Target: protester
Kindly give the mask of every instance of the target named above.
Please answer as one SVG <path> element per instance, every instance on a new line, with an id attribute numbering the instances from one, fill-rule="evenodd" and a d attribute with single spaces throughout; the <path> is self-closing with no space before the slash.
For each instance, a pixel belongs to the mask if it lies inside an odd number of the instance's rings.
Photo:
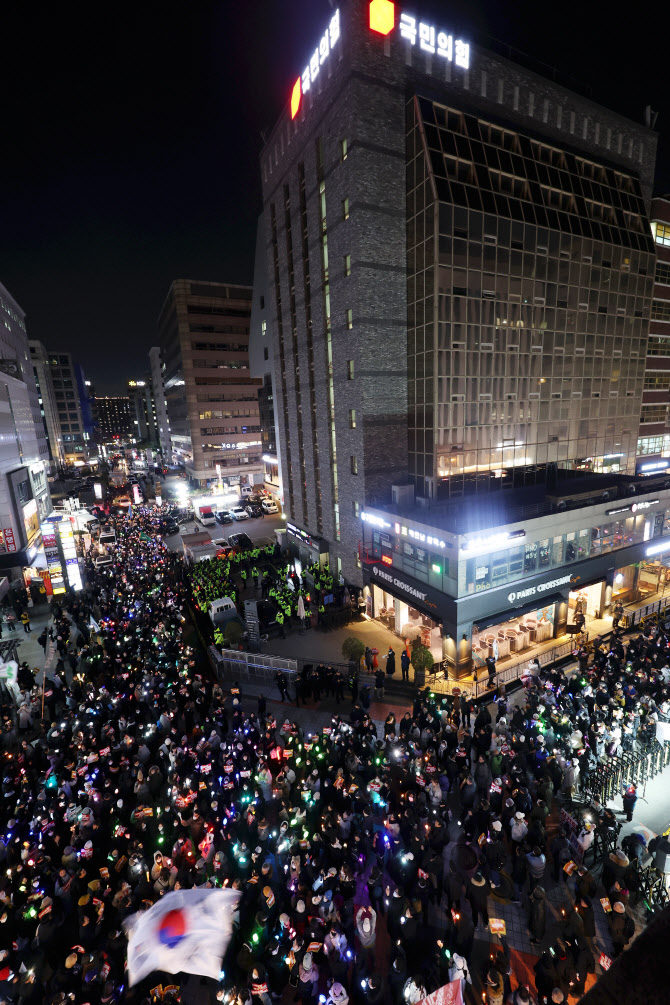
<path id="1" fill-rule="evenodd" d="M 10 713 L 3 736 L 0 919 L 13 938 L 2 943 L 0 996 L 22 1005 L 157 1000 L 151 992 L 180 984 L 180 978 L 158 972 L 132 989 L 126 988 L 124 920 L 176 889 L 232 886 L 242 892 L 220 981 L 208 984 L 210 996 L 266 1005 L 285 994 L 306 1003 L 418 1002 L 452 978 L 468 987 L 475 977 L 489 1001 L 526 1005 L 536 993 L 510 982 L 510 960 L 496 956 L 478 976 L 471 968 L 475 926 L 491 922 L 492 892 L 500 899 L 530 897 L 528 924 L 535 944 L 545 940 L 547 919 L 545 885 L 560 881 L 562 893 L 573 885 L 576 907 L 564 921 L 564 943 L 542 956 L 535 969 L 537 996 L 569 995 L 592 965 L 593 903 L 600 910 L 596 879 L 584 865 L 570 876 L 564 871 L 571 849 L 565 829 L 547 844 L 547 814 L 576 787 L 573 759 L 582 762 L 588 749 L 603 764 L 618 721 L 629 715 L 635 745 L 667 695 L 660 672 L 668 659 L 667 645 L 651 639 L 632 640 L 625 652 L 598 650 L 578 686 L 560 670 L 533 681 L 520 706 L 508 708 L 496 723 L 467 696 L 455 701 L 423 691 L 405 716 L 389 714 L 380 732 L 356 696 L 356 673 L 347 717 L 332 716 L 329 727 L 310 733 L 289 718 L 272 719 L 272 701 L 288 699 L 287 678 L 278 673 L 270 698 L 244 702 L 238 684 L 227 690 L 214 681 L 205 657 L 187 644 L 192 600 L 204 610 L 210 602 L 237 589 L 240 559 L 218 559 L 190 568 L 163 545 L 155 512 L 139 507 L 114 521 L 117 537 L 111 565 L 97 569 L 87 561 L 85 590 L 52 605 L 53 631 L 63 661 L 46 692 L 43 728 L 39 680 L 26 665 L 19 668 L 20 705 Z M 622 952 L 632 936 L 626 898 L 631 868 L 620 849 L 605 863 L 603 896 L 611 897 L 610 929 L 615 953 Z M 284 557 L 273 548 L 251 560 L 268 595 L 278 600 L 305 584 L 294 582 Z M 296 685 L 302 698 L 343 697 L 344 678 L 322 663 L 304 670 Z M 201 989 L 199 979 L 182 989 L 184 1001 Z M 596 827 L 612 827 L 611 811 L 604 809 Z M 378 691 L 386 676 L 380 667 L 374 678 Z M 313 573 L 327 589 L 329 573 Z M 74 677 L 63 660 L 76 658 Z"/>

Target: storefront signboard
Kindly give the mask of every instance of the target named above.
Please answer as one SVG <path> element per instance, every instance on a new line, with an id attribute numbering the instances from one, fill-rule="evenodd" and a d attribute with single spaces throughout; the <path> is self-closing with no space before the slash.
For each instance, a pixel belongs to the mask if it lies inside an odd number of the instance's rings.
<path id="1" fill-rule="evenodd" d="M 561 577 L 552 579 L 524 589 L 520 589 L 509 593 L 507 598 L 510 604 L 527 599 L 551 590 L 570 584 L 577 583 L 581 577 L 574 574 L 568 574 Z"/>
<path id="2" fill-rule="evenodd" d="M 606 515 L 609 516 L 627 512 L 635 513 L 650 508 L 651 506 L 661 503 L 659 498 L 651 500 L 642 500 L 612 509 L 606 511 Z"/>
<path id="3" fill-rule="evenodd" d="M 403 574 L 399 575 L 392 569 L 388 569 L 380 565 L 373 565 L 370 569 L 371 578 L 383 589 L 387 588 L 390 593 L 397 593 L 398 598 L 416 607 L 422 608 L 434 619 L 444 620 L 446 615 L 446 609 L 451 599 L 433 590 L 429 590 L 428 586 Z M 442 597 L 444 601 L 443 605 L 438 603 Z"/>

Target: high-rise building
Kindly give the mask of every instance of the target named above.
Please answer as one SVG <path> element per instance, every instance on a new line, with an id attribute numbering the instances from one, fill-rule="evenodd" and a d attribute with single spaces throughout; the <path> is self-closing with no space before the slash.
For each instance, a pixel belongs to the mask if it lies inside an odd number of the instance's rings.
<path id="1" fill-rule="evenodd" d="M 407 13 L 390 0 L 344 0 L 330 17 L 261 155 L 266 259 L 271 309 L 266 328 L 274 346 L 274 388 L 289 538 L 311 560 L 325 555 L 347 581 L 366 587 L 374 617 L 398 600 L 398 631 L 420 612 L 441 627 L 440 650 L 448 637 L 469 641 L 458 666 L 469 665 L 476 618 L 497 619 L 535 584 L 510 591 L 508 584 L 596 553 L 605 541 L 636 546 L 619 560 L 632 568 L 646 534 L 662 533 L 664 519 L 631 529 L 594 512 L 559 547 L 557 524 L 506 528 L 513 512 L 547 514 L 563 493 L 574 503 L 576 476 L 621 486 L 634 474 L 653 283 L 654 249 L 648 219 L 657 139 L 653 131 L 452 32 L 448 23 Z M 567 612 L 577 604 L 602 612 L 615 594 L 611 575 L 585 567 L 574 575 L 599 577 L 587 599 L 568 599 L 570 576 L 549 575 L 557 608 L 551 632 L 564 629 Z M 502 549 L 499 563 L 492 545 L 509 534 L 526 542 Z M 491 537 L 490 548 L 479 541 L 476 561 L 465 532 Z M 470 594 L 485 591 L 490 599 L 475 604 Z M 434 589 L 440 603 L 425 600 Z"/>
<path id="2" fill-rule="evenodd" d="M 268 318 L 271 314 L 268 291 L 266 254 L 263 238 L 263 216 L 258 220 L 250 328 L 249 349 L 250 371 L 252 376 L 262 378 L 262 385 L 258 391 L 262 449 L 263 476 L 266 489 L 283 500 L 283 495 L 280 471 L 280 457 L 277 447 L 276 418 L 273 377 L 274 367 L 274 343 L 268 332 Z"/>
<path id="3" fill-rule="evenodd" d="M 159 445 L 164 465 L 172 463 L 172 448 L 171 437 L 163 377 L 165 365 L 161 359 L 160 346 L 153 346 L 149 353 L 152 392 L 155 408 L 156 422 Z"/>
<path id="4" fill-rule="evenodd" d="M 249 287 L 226 284 L 175 280 L 172 285 L 159 319 L 160 358 L 172 449 L 175 459 L 183 462 L 190 480 L 202 485 L 218 482 L 229 487 L 262 481 L 262 449 L 258 397 L 259 380 L 249 375 L 249 327 L 252 291 Z"/>
<path id="5" fill-rule="evenodd" d="M 647 348 L 638 444 L 638 472 L 646 475 L 670 471 L 670 195 L 652 199 L 651 216 L 651 227 L 657 257 L 656 262 L 649 337 Z"/>
<path id="6" fill-rule="evenodd" d="M 134 436 L 140 442 L 152 447 L 158 447 L 158 438 L 155 403 L 153 393 L 151 377 L 149 373 L 141 380 L 128 380 L 128 394 L 130 401 L 131 421 L 134 428 Z"/>
<path id="7" fill-rule="evenodd" d="M 83 370 L 80 365 L 74 362 L 71 353 L 47 351 L 40 341 L 31 340 L 29 344 L 34 377 L 39 386 L 40 404 L 42 423 L 49 445 L 47 450 L 56 465 L 79 465 L 88 462 L 92 445 L 93 425 L 88 391 Z"/>
<path id="8" fill-rule="evenodd" d="M 29 340 L 29 349 L 33 366 L 33 370 L 43 424 L 48 446 L 50 460 L 54 471 L 64 464 L 65 458 L 57 406 L 49 362 L 51 356 L 42 342 L 35 340 Z"/>
<path id="9" fill-rule="evenodd" d="M 133 424 L 130 399 L 128 396 L 97 396 L 96 401 L 98 432 L 101 443 L 112 443 L 116 441 L 122 443 L 132 439 L 137 439 L 136 428 Z"/>
<path id="10" fill-rule="evenodd" d="M 46 436 L 27 338 L 24 312 L 7 290 L 0 284 L 0 572 L 4 575 L 22 575 L 27 586 L 40 569 L 46 570 L 46 561 L 42 544 L 41 525 L 52 509 L 47 477 L 49 456 Z"/>

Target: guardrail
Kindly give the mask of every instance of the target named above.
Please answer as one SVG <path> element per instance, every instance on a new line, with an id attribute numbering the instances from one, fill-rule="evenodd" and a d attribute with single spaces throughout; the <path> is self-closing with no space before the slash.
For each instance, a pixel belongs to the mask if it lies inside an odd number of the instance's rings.
<path id="1" fill-rule="evenodd" d="M 270 656 L 235 650 L 219 649 L 213 645 L 208 647 L 209 658 L 217 678 L 220 682 L 226 677 L 236 680 L 241 679 L 266 684 L 273 684 L 277 671 L 281 671 L 285 676 L 288 684 L 297 674 L 298 670 L 297 661 L 274 656 Z"/>
<path id="2" fill-rule="evenodd" d="M 640 624 L 650 616 L 666 611 L 670 614 L 670 596 L 655 601 L 648 605 L 630 612 L 624 611 L 622 622 L 627 630 Z"/>
<path id="3" fill-rule="evenodd" d="M 575 645 L 574 640 L 569 640 L 525 660 L 506 668 L 502 667 L 497 670 L 493 687 L 489 686 L 487 673 L 476 681 L 452 679 L 448 677 L 450 667 L 446 661 L 434 664 L 431 673 L 426 675 L 426 685 L 436 692 L 443 693 L 452 693 L 455 687 L 461 691 L 466 691 L 475 698 L 479 698 L 488 692 L 492 692 L 502 684 L 507 685 L 528 674 L 531 663 L 538 659 L 542 667 L 568 656 L 574 651 Z"/>
<path id="4" fill-rule="evenodd" d="M 670 744 L 660 744 L 654 739 L 647 748 L 623 753 L 619 757 L 608 758 L 604 764 L 600 764 L 588 777 L 588 790 L 593 795 L 598 795 L 603 805 L 621 791 L 622 786 L 632 781 L 639 787 L 660 773 L 670 762 Z"/>

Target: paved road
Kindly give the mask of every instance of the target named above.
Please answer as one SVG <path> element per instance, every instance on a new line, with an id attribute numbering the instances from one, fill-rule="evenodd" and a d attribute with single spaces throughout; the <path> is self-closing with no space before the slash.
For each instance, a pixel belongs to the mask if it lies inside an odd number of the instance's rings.
<path id="1" fill-rule="evenodd" d="M 285 529 L 285 518 L 280 515 L 269 515 L 262 518 L 252 519 L 224 525 L 217 524 L 213 527 L 205 527 L 197 521 L 182 525 L 180 534 L 172 535 L 165 538 L 165 542 L 172 551 L 182 551 L 181 535 L 189 533 L 206 531 L 214 542 L 222 542 L 232 534 L 239 533 L 246 533 L 254 543 L 264 544 L 275 542 L 275 529 Z"/>

